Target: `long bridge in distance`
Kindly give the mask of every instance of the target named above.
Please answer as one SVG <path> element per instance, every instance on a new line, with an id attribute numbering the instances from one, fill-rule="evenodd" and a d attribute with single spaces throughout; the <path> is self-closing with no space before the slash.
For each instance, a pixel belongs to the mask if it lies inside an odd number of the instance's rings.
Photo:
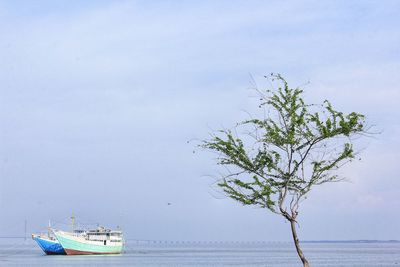
<path id="1" fill-rule="evenodd" d="M 124 239 L 129 243 L 134 244 L 185 244 L 191 245 L 190 244 L 196 245 L 195 244 L 201 245 L 224 244 L 228 245 L 229 244 L 233 245 L 234 244 L 245 244 L 252 245 L 250 244 L 256 245 L 256 244 L 260 245 L 265 244 L 282 244 L 287 243 L 292 241 L 239 241 L 207 241 L 201 240 L 203 241 L 189 240 L 165 240 L 145 239 L 141 239 L 128 238 Z M 400 240 L 305 240 L 301 243 L 400 243 Z M 0 236 L 0 239 L 27 239 L 27 236 L 18 236 Z"/>

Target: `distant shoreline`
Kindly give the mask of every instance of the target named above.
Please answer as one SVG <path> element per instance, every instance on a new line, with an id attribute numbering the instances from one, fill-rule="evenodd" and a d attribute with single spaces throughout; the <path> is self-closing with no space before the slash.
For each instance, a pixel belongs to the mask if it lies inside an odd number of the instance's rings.
<path id="1" fill-rule="evenodd" d="M 400 240 L 307 240 L 305 241 L 300 241 L 303 243 L 400 243 Z"/>
<path id="2" fill-rule="evenodd" d="M 291 242 L 290 240 L 286 241 L 272 241 L 274 240 L 268 241 L 190 241 L 168 240 L 142 240 L 127 238 L 126 241 L 140 242 L 149 243 L 191 243 L 200 244 L 205 243 L 203 244 L 210 243 L 227 243 L 225 244 L 234 243 L 282 243 Z M 302 243 L 400 243 L 400 240 L 371 240 L 365 239 L 367 240 L 309 240 L 299 241 Z M 30 236 L 25 237 L 21 236 L 0 236 L 0 239 L 30 239 Z"/>

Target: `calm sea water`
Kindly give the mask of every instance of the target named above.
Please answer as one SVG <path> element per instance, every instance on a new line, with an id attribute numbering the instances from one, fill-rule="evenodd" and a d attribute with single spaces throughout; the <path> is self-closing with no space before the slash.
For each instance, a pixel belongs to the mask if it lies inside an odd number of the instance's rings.
<path id="1" fill-rule="evenodd" d="M 0 266 L 123 266 L 301 266 L 292 243 L 280 243 L 276 242 L 266 243 L 151 243 L 145 244 L 132 241 L 127 242 L 124 254 L 115 256 L 45 256 L 32 240 L 21 241 L 10 241 L 2 240 L 0 246 Z M 400 266 L 400 243 L 304 243 L 303 248 L 305 253 L 308 257 L 312 266 L 364 266 Z"/>

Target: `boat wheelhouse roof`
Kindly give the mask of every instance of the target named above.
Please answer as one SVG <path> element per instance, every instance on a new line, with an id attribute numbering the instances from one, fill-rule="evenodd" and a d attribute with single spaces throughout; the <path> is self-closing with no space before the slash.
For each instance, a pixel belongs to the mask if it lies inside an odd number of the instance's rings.
<path id="1" fill-rule="evenodd" d="M 122 234 L 122 231 L 118 230 L 115 230 L 107 229 L 103 227 L 100 227 L 96 229 L 92 229 L 85 232 L 88 234 L 111 234 L 109 233 L 118 234 Z"/>

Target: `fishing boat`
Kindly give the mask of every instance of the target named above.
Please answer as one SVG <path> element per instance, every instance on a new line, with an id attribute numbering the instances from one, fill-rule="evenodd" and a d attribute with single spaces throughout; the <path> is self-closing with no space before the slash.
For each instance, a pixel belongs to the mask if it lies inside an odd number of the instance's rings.
<path id="1" fill-rule="evenodd" d="M 61 245 L 64 249 L 67 255 L 80 255 L 103 254 L 118 254 L 122 253 L 123 247 L 123 238 L 122 231 L 117 230 L 113 230 L 107 229 L 103 227 L 98 227 L 97 229 L 84 231 L 80 232 L 69 232 L 53 229 L 52 229 L 54 234 Z"/>
<path id="2" fill-rule="evenodd" d="M 63 248 L 57 239 L 44 235 L 38 234 L 32 234 L 32 239 L 36 241 L 40 248 L 48 255 L 64 255 L 66 254 Z"/>
<path id="3" fill-rule="evenodd" d="M 40 248 L 48 255 L 64 255 L 66 254 L 63 248 L 54 235 L 52 234 L 50 226 L 50 221 L 47 234 L 32 234 L 32 239 L 36 241 Z"/>

